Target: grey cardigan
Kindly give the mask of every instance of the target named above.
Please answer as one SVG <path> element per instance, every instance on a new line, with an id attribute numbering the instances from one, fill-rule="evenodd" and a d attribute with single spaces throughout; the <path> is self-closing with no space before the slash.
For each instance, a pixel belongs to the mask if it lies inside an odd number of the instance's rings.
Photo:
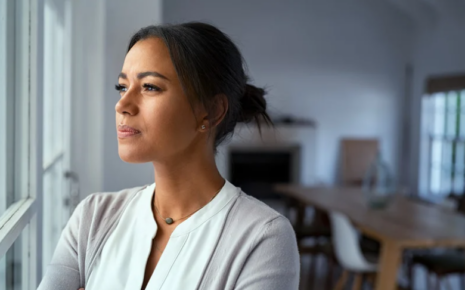
<path id="1" fill-rule="evenodd" d="M 241 192 L 235 200 L 228 214 L 221 236 L 197 288 L 195 289 L 236 290 L 298 290 L 300 269 L 299 256 L 295 235 L 292 227 L 287 219 L 260 201 Z M 43 290 L 75 290 L 85 286 L 95 260 L 100 254 L 104 244 L 114 229 L 125 208 L 138 191 L 146 187 L 139 187 L 115 192 L 93 194 L 80 202 L 62 233 L 51 262 L 38 289 Z M 105 290 L 119 290 L 117 289 L 101 289 Z"/>

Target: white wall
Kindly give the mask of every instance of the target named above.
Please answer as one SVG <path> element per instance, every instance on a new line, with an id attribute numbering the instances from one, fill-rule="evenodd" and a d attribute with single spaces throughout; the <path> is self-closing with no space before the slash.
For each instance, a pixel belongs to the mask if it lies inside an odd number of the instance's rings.
<path id="1" fill-rule="evenodd" d="M 163 2 L 163 22 L 172 23 L 194 20 L 210 22 L 229 34 L 241 50 L 249 66 L 250 74 L 257 85 L 269 87 L 270 112 L 314 119 L 318 122 L 316 171 L 321 182 L 335 183 L 340 139 L 344 137 L 377 137 L 381 139 L 384 156 L 393 167 L 397 167 L 400 142 L 399 137 L 402 100 L 404 91 L 404 71 L 411 47 L 412 24 L 408 18 L 386 3 L 362 0 L 334 1 L 294 1 L 264 0 L 248 1 L 244 0 L 228 1 L 207 0 L 203 1 L 171 0 Z"/>
<path id="2" fill-rule="evenodd" d="M 434 22 L 430 25 L 424 26 L 419 28 L 416 34 L 413 62 L 414 68 L 412 110 L 411 114 L 412 124 L 412 131 L 411 142 L 413 150 L 411 155 L 410 172 L 411 184 L 417 185 L 419 180 L 422 185 L 420 187 L 420 193 L 424 193 L 424 187 L 426 180 L 427 164 L 420 163 L 420 150 L 414 148 L 420 148 L 421 142 L 420 134 L 421 104 L 421 99 L 424 94 L 425 81 L 429 76 L 446 75 L 461 73 L 465 73 L 465 4 L 458 1 L 441 1 L 436 4 L 435 9 L 436 13 Z"/>
<path id="3" fill-rule="evenodd" d="M 80 1 L 70 1 L 72 8 L 71 20 L 73 29 L 71 50 L 72 56 L 71 101 L 72 118 L 71 143 L 71 170 L 77 173 L 79 177 L 80 193 L 82 198 L 93 192 L 101 191 L 103 180 L 103 138 L 102 133 L 104 129 L 102 112 L 103 108 L 104 83 L 105 69 L 104 65 L 105 45 L 105 0 L 84 0 Z M 58 4 L 63 1 L 54 1 Z"/>
<path id="4" fill-rule="evenodd" d="M 121 0 L 113 1 L 106 1 L 106 14 L 105 49 L 106 53 L 105 58 L 105 78 L 104 105 L 103 156 L 104 167 L 103 170 L 103 190 L 108 191 L 112 191 L 152 183 L 154 178 L 153 168 L 151 164 L 129 164 L 121 161 L 118 154 L 115 121 L 115 105 L 119 98 L 119 94 L 114 89 L 114 85 L 117 81 L 117 76 L 121 70 L 129 41 L 131 36 L 141 28 L 146 26 L 160 23 L 162 18 L 162 4 L 161 0 L 137 0 L 125 1 Z"/>

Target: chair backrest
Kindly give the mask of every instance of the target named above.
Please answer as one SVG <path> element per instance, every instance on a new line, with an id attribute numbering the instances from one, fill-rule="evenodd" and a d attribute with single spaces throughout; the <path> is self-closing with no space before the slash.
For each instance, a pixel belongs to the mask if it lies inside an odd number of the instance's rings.
<path id="1" fill-rule="evenodd" d="M 343 185 L 362 185 L 363 180 L 370 166 L 374 161 L 379 150 L 379 141 L 376 139 L 343 139 L 341 142 L 341 179 Z"/>
<path id="2" fill-rule="evenodd" d="M 337 212 L 330 212 L 330 217 L 331 221 L 333 242 L 336 256 L 339 262 L 345 269 L 356 272 L 371 272 L 376 270 L 376 266 L 366 261 L 360 248 L 359 237 L 358 233 L 352 224 L 346 216 Z"/>

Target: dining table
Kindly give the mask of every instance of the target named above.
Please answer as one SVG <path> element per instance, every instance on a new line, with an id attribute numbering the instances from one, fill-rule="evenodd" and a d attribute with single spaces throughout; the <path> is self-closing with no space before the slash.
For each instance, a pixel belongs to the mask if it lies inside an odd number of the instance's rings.
<path id="1" fill-rule="evenodd" d="M 278 193 L 294 199 L 305 205 L 327 212 L 338 212 L 347 216 L 354 225 L 365 235 L 380 242 L 381 248 L 378 273 L 376 277 L 375 290 L 394 290 L 397 286 L 398 271 L 401 264 L 403 251 L 408 249 L 447 248 L 465 248 L 465 216 L 454 211 L 444 209 L 439 206 L 421 202 L 400 194 L 394 194 L 385 208 L 373 208 L 369 206 L 363 191 L 360 187 L 314 187 L 290 184 L 277 184 L 274 188 Z"/>

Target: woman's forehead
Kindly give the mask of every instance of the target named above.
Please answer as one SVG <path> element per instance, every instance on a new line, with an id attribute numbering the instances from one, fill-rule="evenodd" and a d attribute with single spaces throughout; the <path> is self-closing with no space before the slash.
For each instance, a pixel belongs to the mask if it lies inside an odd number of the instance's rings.
<path id="1" fill-rule="evenodd" d="M 125 58 L 122 70 L 122 72 L 128 75 L 131 74 L 136 74 L 148 71 L 156 71 L 166 76 L 170 79 L 176 76 L 176 72 L 170 56 L 169 50 L 161 39 L 152 37 L 144 40 L 139 41 L 130 49 Z"/>

